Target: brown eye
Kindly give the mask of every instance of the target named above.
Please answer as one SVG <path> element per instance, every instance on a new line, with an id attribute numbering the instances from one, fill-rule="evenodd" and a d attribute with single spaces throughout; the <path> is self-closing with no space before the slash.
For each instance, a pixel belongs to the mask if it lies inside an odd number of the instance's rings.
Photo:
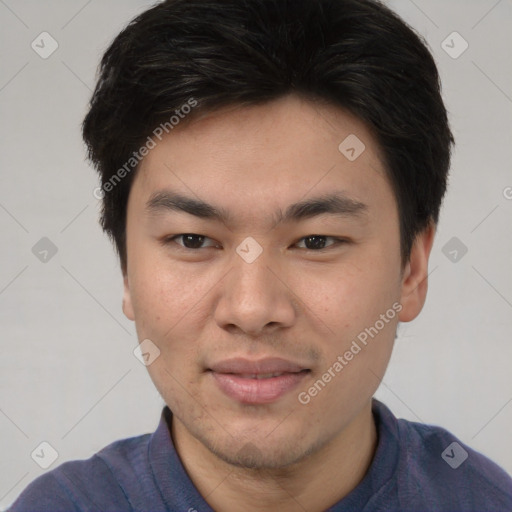
<path id="1" fill-rule="evenodd" d="M 187 233 L 183 234 L 176 235 L 168 239 L 167 238 L 167 242 L 175 242 L 179 245 L 186 249 L 198 249 L 215 246 L 215 244 L 208 246 L 203 246 L 204 240 L 212 240 L 205 236 L 191 233 Z M 181 242 L 178 241 L 181 239 Z"/>
<path id="2" fill-rule="evenodd" d="M 305 247 L 300 247 L 309 250 L 322 250 L 330 247 L 337 244 L 345 242 L 345 240 L 339 239 L 334 237 L 322 235 L 309 235 L 303 238 L 299 241 L 299 245 L 303 240 Z M 335 242 L 326 245 L 326 241 L 329 239 L 333 240 Z"/>

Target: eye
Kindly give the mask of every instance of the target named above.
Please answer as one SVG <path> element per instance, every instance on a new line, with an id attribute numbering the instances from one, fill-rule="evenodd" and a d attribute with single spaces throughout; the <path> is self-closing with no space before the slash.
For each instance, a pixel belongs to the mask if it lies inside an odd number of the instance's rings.
<path id="1" fill-rule="evenodd" d="M 172 242 L 175 243 L 184 249 L 195 250 L 211 247 L 220 247 L 215 242 L 215 241 L 206 236 L 192 233 L 185 233 L 169 237 L 163 240 L 164 245 Z M 309 235 L 299 240 L 299 242 L 295 245 L 306 250 L 319 251 L 325 250 L 330 247 L 348 242 L 348 240 L 338 238 L 324 235 Z M 203 245 L 208 239 L 211 243 L 208 245 Z M 331 240 L 331 244 L 326 244 L 326 240 Z M 299 245 L 303 243 L 303 246 Z"/>
<path id="2" fill-rule="evenodd" d="M 209 246 L 203 246 L 204 240 L 211 240 L 213 243 L 213 240 L 203 235 L 196 234 L 190 233 L 184 233 L 186 234 L 181 234 L 165 239 L 164 243 L 176 242 L 177 244 L 186 249 L 191 249 L 191 250 L 204 248 Z M 215 247 L 218 246 L 214 243 L 208 247 Z M 180 238 L 183 242 L 177 242 Z"/>
<path id="3" fill-rule="evenodd" d="M 347 240 L 342 239 L 334 237 L 323 235 L 308 235 L 307 237 L 303 237 L 297 244 L 298 246 L 303 240 L 306 247 L 299 247 L 309 250 L 313 250 L 318 251 L 326 249 L 334 245 L 338 245 L 343 243 L 347 243 Z M 333 240 L 334 242 L 326 246 L 326 242 L 327 238 Z"/>

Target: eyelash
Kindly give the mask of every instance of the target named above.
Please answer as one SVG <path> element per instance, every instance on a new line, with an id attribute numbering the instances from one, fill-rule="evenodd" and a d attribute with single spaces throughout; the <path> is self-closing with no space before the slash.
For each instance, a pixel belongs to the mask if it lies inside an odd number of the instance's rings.
<path id="1" fill-rule="evenodd" d="M 300 248 L 302 249 L 314 252 L 320 252 L 325 251 L 333 247 L 343 244 L 349 243 L 349 240 L 347 239 L 324 235 L 318 234 L 313 234 L 300 238 L 299 242 L 311 237 L 316 237 L 335 240 L 332 244 L 320 249 L 314 249 Z M 195 248 L 189 248 L 176 242 L 175 240 L 188 235 L 189 236 L 202 237 L 206 240 L 213 240 L 208 237 L 201 235 L 193 233 L 182 233 L 174 236 L 163 239 L 162 242 L 166 246 L 172 242 L 177 244 L 181 249 L 188 251 L 198 251 L 201 249 L 205 249 L 209 247 L 214 247 L 216 246 L 211 246 Z"/>

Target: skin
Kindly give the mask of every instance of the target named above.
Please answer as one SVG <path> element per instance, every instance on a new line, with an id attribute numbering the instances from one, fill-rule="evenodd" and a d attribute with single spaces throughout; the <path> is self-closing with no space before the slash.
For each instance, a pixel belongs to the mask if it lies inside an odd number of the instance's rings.
<path id="1" fill-rule="evenodd" d="M 192 481 L 213 509 L 225 511 L 323 511 L 347 495 L 364 477 L 375 451 L 377 436 L 370 402 L 384 374 L 391 355 L 398 321 L 409 322 L 420 313 L 426 297 L 428 260 L 434 237 L 434 225 L 416 237 L 408 263 L 402 268 L 397 205 L 373 136 L 361 121 L 337 107 L 322 105 L 291 95 L 264 105 L 225 108 L 173 129 L 144 159 L 130 191 L 127 215 L 127 267 L 124 274 L 123 312 L 135 323 L 139 340 L 151 339 L 162 353 L 148 368 L 152 380 L 174 415 L 171 432 L 176 449 Z M 283 357 L 311 369 L 299 387 L 270 404 L 244 405 L 224 395 L 206 370 L 211 363 L 236 356 L 250 358 Z M 326 214 L 296 222 L 273 224 L 276 209 L 284 212 L 289 204 L 337 190 L 367 206 L 364 215 L 335 216 Z M 298 393 L 308 390 L 349 347 L 358 334 L 374 324 L 396 302 L 403 309 L 306 405 L 298 401 Z M 146 203 L 154 192 L 166 189 L 230 210 L 229 224 L 174 211 L 147 212 Z M 348 134 L 356 134 L 367 149 L 352 163 L 337 148 Z M 246 237 L 253 237 L 264 250 L 254 262 L 246 263 L 235 250 Z M 339 245 L 327 237 L 324 250 L 307 249 L 304 237 L 322 235 L 349 240 Z M 186 249 L 182 238 L 164 241 L 185 232 L 207 236 L 200 249 Z"/>

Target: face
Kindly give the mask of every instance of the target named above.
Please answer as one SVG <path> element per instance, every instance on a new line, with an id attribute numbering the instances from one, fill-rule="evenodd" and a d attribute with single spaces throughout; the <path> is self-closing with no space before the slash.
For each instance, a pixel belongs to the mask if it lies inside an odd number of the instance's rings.
<path id="1" fill-rule="evenodd" d="M 135 322 L 139 340 L 151 340 L 161 353 L 148 367 L 151 378 L 174 415 L 174 420 L 212 453 L 231 464 L 276 468 L 296 462 L 338 437 L 368 405 L 389 362 L 398 321 L 414 318 L 423 304 L 425 288 L 417 285 L 431 245 L 422 238 L 413 249 L 411 263 L 401 268 L 398 208 L 374 139 L 361 121 L 341 110 L 289 96 L 262 106 L 223 109 L 172 131 L 145 157 L 131 187 L 127 216 L 127 264 L 123 310 Z"/>

